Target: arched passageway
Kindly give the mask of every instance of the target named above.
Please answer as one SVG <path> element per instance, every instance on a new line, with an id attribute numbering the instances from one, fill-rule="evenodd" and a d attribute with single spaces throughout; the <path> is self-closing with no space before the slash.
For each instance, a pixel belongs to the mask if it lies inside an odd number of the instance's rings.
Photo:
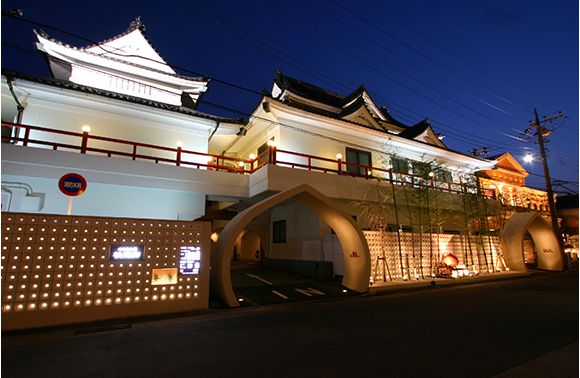
<path id="1" fill-rule="evenodd" d="M 501 232 L 501 238 L 502 250 L 507 266 L 514 271 L 527 271 L 528 269 L 524 260 L 524 239 L 527 232 L 531 236 L 534 246 L 537 258 L 536 264 L 538 269 L 554 271 L 562 271 L 564 268 L 564 259 L 556 236 L 552 228 L 538 213 L 532 212 L 525 213 L 516 213 L 507 221 Z"/>
<path id="2" fill-rule="evenodd" d="M 285 201 L 292 199 L 308 207 L 318 215 L 320 219 L 333 228 L 342 247 L 345 264 L 342 285 L 356 292 L 364 292 L 368 291 L 370 271 L 370 254 L 366 240 L 361 230 L 349 215 L 322 194 L 308 185 L 301 185 L 294 188 L 274 195 L 242 211 L 229 222 L 221 233 L 212 253 L 211 280 L 211 289 L 225 304 L 231 307 L 237 307 L 239 304 L 234 292 L 231 279 L 230 265 L 235 243 L 240 234 L 253 219 Z"/>
<path id="3" fill-rule="evenodd" d="M 239 236 L 235 244 L 238 255 L 237 258 L 241 261 L 259 261 L 263 255 L 262 241 L 260 237 L 256 232 L 248 230 L 244 230 Z"/>

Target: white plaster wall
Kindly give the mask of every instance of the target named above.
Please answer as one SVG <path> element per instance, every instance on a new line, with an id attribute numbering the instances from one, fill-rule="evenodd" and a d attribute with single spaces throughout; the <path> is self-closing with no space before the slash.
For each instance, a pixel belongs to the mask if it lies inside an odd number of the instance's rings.
<path id="1" fill-rule="evenodd" d="M 275 124 L 261 120 L 255 120 L 245 136 L 241 137 L 234 147 L 231 151 L 236 151 L 236 156 L 248 159 L 250 154 L 254 154 L 258 157 L 258 148 L 273 138 L 276 142 L 280 143 L 281 137 L 280 130 L 281 130 L 279 126 Z"/>
<path id="2" fill-rule="evenodd" d="M 139 187 L 88 182 L 86 193 L 81 196 L 73 198 L 72 215 L 120 217 L 151 219 L 182 220 L 192 220 L 203 215 L 205 211 L 205 195 L 201 193 L 196 193 L 172 190 Z M 38 213 L 51 214 L 67 214 L 69 197 L 62 194 L 58 188 L 58 179 L 52 179 L 26 176 L 8 175 L 2 174 L 2 181 L 24 183 L 32 186 L 35 193 L 45 193 L 44 206 Z M 10 211 L 29 211 L 31 210 L 11 207 Z"/>
<path id="3" fill-rule="evenodd" d="M 335 160 L 338 153 L 342 154 L 342 161 L 345 162 L 347 157 L 346 149 L 347 147 L 371 153 L 372 167 L 386 169 L 389 162 L 388 155 L 376 151 L 384 149 L 382 143 L 378 143 L 364 139 L 354 137 L 350 135 L 335 132 L 328 133 L 328 135 L 340 140 L 348 141 L 360 146 L 368 146 L 369 150 L 362 147 L 351 147 L 342 142 L 328 139 L 304 133 L 286 128 L 280 128 L 280 149 L 291 151 L 297 151 L 301 153 Z M 283 161 L 302 164 L 307 164 L 307 158 L 294 156 L 289 154 L 280 153 L 276 156 L 278 161 Z M 339 166 L 334 162 L 325 162 L 321 160 L 312 160 L 312 165 L 328 169 L 337 170 Z M 375 170 L 372 174 L 379 177 L 385 176 L 385 174 Z M 346 171 L 347 166 L 342 163 L 341 171 Z"/>
<path id="4" fill-rule="evenodd" d="M 31 99 L 23 115 L 22 123 L 55 129 L 81 133 L 83 124 L 91 127 L 90 134 L 94 135 L 167 147 L 176 148 L 178 141 L 182 142 L 184 150 L 190 150 L 202 153 L 207 153 L 207 131 L 194 127 L 192 117 L 192 127 L 188 129 L 174 121 L 158 119 L 152 119 L 146 115 L 147 108 L 143 109 L 143 116 L 138 118 L 113 112 L 110 107 L 105 111 L 96 110 L 83 106 L 78 106 L 42 100 Z M 82 138 L 53 134 L 42 132 L 32 131 L 29 138 L 54 141 L 80 146 Z M 115 143 L 90 140 L 88 147 L 100 148 L 128 153 L 132 153 L 132 146 Z M 148 149 L 138 149 L 138 153 L 166 158 L 175 159 L 175 153 Z M 205 162 L 203 158 L 182 154 L 182 160 L 187 161 Z"/>
<path id="5" fill-rule="evenodd" d="M 271 243 L 269 258 L 282 259 L 313 261 L 320 261 L 324 259 L 321 243 L 320 224 L 320 219 L 316 214 L 306 207 L 297 203 L 290 203 L 273 208 L 271 214 L 270 233 L 272 233 L 273 226 L 273 222 L 280 220 L 286 220 L 286 243 Z"/>
<path id="6" fill-rule="evenodd" d="M 272 101 L 270 107 L 280 123 L 306 131 L 301 132 L 286 126 L 281 127 L 281 149 L 295 150 L 303 153 L 334 158 L 339 151 L 345 157 L 345 146 L 351 143 L 353 148 L 363 150 L 367 147 L 373 155 L 373 165 L 377 167 L 382 165 L 379 157 L 380 151 L 392 155 L 418 161 L 436 161 L 447 169 L 473 172 L 474 170 L 485 169 L 492 166 L 494 162 L 485 162 L 425 144 L 385 134 L 379 131 L 321 116 L 315 115 Z M 325 135 L 323 137 L 313 134 Z"/>
<path id="7" fill-rule="evenodd" d="M 238 251 L 240 260 L 251 261 L 256 261 L 260 259 L 261 240 L 259 236 L 255 233 L 250 231 L 245 233 L 241 239 Z"/>

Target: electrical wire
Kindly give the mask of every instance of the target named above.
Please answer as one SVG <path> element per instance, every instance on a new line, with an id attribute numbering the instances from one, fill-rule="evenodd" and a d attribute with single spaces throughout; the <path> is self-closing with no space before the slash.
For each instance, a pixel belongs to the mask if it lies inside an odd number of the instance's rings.
<path id="1" fill-rule="evenodd" d="M 361 64 L 403 88 L 428 101 L 478 126 L 485 127 L 483 124 L 429 97 L 399 80 L 379 69 L 375 66 L 370 64 L 367 60 L 361 58 L 347 50 L 337 43 L 325 37 L 321 36 L 317 29 L 313 29 L 307 24 L 280 9 L 267 0 L 264 2 L 271 8 L 282 15 L 286 18 L 291 20 L 322 40 Z M 414 81 L 424 85 L 426 87 L 451 101 L 488 119 L 501 125 L 502 123 L 475 109 L 466 104 L 451 97 L 445 94 L 433 87 L 421 81 L 404 71 L 399 69 L 381 57 L 359 46 L 356 46 L 390 67 Z M 342 34 L 335 30 L 332 33 Z"/>
<path id="2" fill-rule="evenodd" d="M 64 30 L 53 26 L 20 17 L 13 19 L 53 30 L 88 42 L 94 45 L 99 45 L 99 43 L 92 39 L 73 33 Z M 149 58 L 131 54 L 123 54 L 116 52 L 109 51 L 101 46 L 101 47 L 105 52 L 116 55 L 126 57 L 139 57 L 139 58 L 151 60 L 157 63 L 165 64 L 170 67 L 176 69 L 193 74 L 197 76 L 203 76 L 196 72 L 177 66 L 155 60 Z M 249 88 L 210 76 L 205 75 L 211 80 L 223 84 L 261 96 L 263 95 L 263 93 Z M 454 127 L 441 124 L 441 129 L 452 128 Z M 480 136 L 473 135 L 478 141 L 482 139 L 485 140 L 487 139 Z M 251 45 L 262 51 L 265 51 L 255 44 Z M 463 130 L 459 130 L 462 134 L 460 135 L 469 134 Z M 213 24 L 211 20 L 203 19 L 208 23 Z M 492 143 L 498 143 L 497 141 L 487 140 Z M 450 139 L 459 140 L 456 133 L 456 137 Z M 465 142 L 465 137 L 461 141 Z M 234 35 L 239 37 L 238 33 Z M 466 143 L 474 143 L 469 141 Z M 445 130 L 446 134 L 449 131 Z"/>
<path id="3" fill-rule="evenodd" d="M 363 0 L 381 13 L 403 26 L 434 46 L 439 48 L 453 58 L 472 68 L 477 72 L 493 79 L 493 77 L 480 68 L 453 53 L 448 49 L 437 43 L 428 37 L 408 25 L 399 19 L 396 18 L 386 11 L 369 0 Z M 528 113 L 532 111 L 523 106 L 506 99 L 498 95 L 494 95 L 499 99 L 510 104 L 520 107 Z M 527 97 L 530 101 L 537 102 L 523 93 L 509 86 L 505 86 L 505 88 L 521 97 Z M 473 83 L 479 86 L 483 86 L 492 91 L 495 91 L 483 82 Z M 540 103 L 544 106 L 553 109 L 551 106 Z"/>
<path id="4" fill-rule="evenodd" d="M 52 29 L 74 37 L 88 41 L 94 44 L 98 44 L 99 43 L 92 40 L 76 34 L 65 31 L 59 28 L 56 28 L 52 26 L 25 19 L 24 22 L 32 23 L 40 26 Z M 233 84 L 223 80 L 217 79 L 213 77 L 208 77 L 217 82 L 221 83 L 256 94 L 262 95 L 263 93 L 254 90 L 235 84 Z M 463 136 L 466 134 L 463 130 L 461 135 L 457 134 L 447 130 L 445 131 L 455 136 L 449 136 L 449 138 L 461 141 L 465 143 L 473 143 L 473 141 L 467 139 Z M 200 76 L 200 75 L 192 71 L 178 67 L 162 62 L 162 63 L 174 68 L 180 69 L 194 74 Z M 121 54 L 114 52 L 112 53 L 122 56 L 127 56 L 127 54 Z M 27 50 L 19 47 L 14 46 L 22 50 Z M 144 59 L 146 57 L 137 56 Z M 473 136 L 479 139 L 479 136 Z M 493 143 L 497 143 L 497 141 L 492 141 Z M 18 17 L 17 20 L 21 20 Z"/>

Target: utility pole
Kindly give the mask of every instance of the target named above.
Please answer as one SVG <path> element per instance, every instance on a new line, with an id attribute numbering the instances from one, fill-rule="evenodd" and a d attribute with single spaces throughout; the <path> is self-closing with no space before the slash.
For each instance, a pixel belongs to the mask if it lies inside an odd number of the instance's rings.
<path id="1" fill-rule="evenodd" d="M 534 109 L 535 119 L 534 125 L 539 146 L 543 165 L 545 181 L 546 181 L 546 189 L 550 210 L 552 227 L 555 233 L 560 246 L 562 255 L 564 256 L 563 244 L 561 234 L 559 228 L 557 215 L 555 207 L 554 196 L 551 183 L 544 142 L 545 144 L 544 137 L 549 135 L 552 131 L 542 126 L 536 109 Z M 562 112 L 561 112 L 549 117 L 544 117 L 543 122 L 545 123 L 564 116 Z M 532 127 L 532 122 L 530 122 L 530 123 Z"/>

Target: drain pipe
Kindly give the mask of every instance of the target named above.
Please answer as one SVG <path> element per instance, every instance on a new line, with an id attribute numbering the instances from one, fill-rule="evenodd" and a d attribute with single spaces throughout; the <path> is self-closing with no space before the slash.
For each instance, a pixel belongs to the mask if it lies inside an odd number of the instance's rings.
<path id="1" fill-rule="evenodd" d="M 218 121 L 217 120 L 216 125 L 214 129 L 210 135 L 208 139 L 208 143 L 209 143 L 214 135 L 217 131 L 220 125 L 220 122 Z"/>
<path id="2" fill-rule="evenodd" d="M 8 87 L 13 98 L 16 104 L 18 113 L 17 115 L 16 124 L 21 124 L 24 109 L 25 109 L 20 102 L 14 91 L 12 81 L 13 83 L 14 78 L 10 76 L 6 76 L 7 82 Z"/>

